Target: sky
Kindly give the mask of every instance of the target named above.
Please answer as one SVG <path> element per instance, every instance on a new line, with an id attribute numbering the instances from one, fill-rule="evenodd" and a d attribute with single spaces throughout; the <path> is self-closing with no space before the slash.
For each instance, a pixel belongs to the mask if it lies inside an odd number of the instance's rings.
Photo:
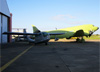
<path id="1" fill-rule="evenodd" d="M 75 26 L 86 24 L 92 24 L 96 26 L 100 27 L 100 20 L 99 22 L 100 18 L 99 19 L 100 15 L 100 1 L 98 0 L 7 0 L 8 6 L 10 11 L 13 15 L 12 26 L 14 28 L 25 28 L 29 31 L 27 32 L 33 32 L 32 25 L 34 25 L 39 29 L 42 31 L 51 30 L 55 30 L 56 28 L 58 29 L 70 27 Z M 100 34 L 100 30 L 99 30 L 94 33 L 96 34 Z"/>

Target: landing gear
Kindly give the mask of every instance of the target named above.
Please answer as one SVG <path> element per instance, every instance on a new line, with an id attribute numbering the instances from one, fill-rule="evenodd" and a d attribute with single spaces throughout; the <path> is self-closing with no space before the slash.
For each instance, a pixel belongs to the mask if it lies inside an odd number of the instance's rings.
<path id="1" fill-rule="evenodd" d="M 82 40 L 81 38 L 80 42 L 83 43 L 85 42 L 85 38 L 84 40 L 82 36 Z"/>
<path id="2" fill-rule="evenodd" d="M 48 45 L 48 42 L 42 42 L 46 44 L 44 45 Z M 37 45 L 42 43 L 34 43 L 34 45 Z"/>
<path id="3" fill-rule="evenodd" d="M 46 45 L 48 45 L 47 41 L 45 44 Z"/>
<path id="4" fill-rule="evenodd" d="M 82 36 L 80 40 L 79 36 L 76 40 L 76 42 L 83 43 L 85 42 L 85 38 L 84 40 Z"/>
<path id="5" fill-rule="evenodd" d="M 80 39 L 78 38 L 77 37 L 76 42 L 80 42 Z"/>
<path id="6" fill-rule="evenodd" d="M 34 43 L 35 46 L 37 43 Z"/>

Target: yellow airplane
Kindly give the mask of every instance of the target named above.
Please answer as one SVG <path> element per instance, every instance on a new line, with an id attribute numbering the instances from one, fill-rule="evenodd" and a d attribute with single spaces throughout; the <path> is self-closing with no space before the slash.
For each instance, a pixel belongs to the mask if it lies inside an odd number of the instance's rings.
<path id="1" fill-rule="evenodd" d="M 35 40 L 31 39 L 27 36 L 28 41 L 30 42 L 34 42 L 35 44 L 40 43 L 45 43 L 47 46 L 47 44 L 50 39 L 51 37 L 51 39 L 55 39 L 55 41 L 59 40 L 59 38 L 63 38 L 70 39 L 72 37 L 77 37 L 76 42 L 85 42 L 85 39 L 84 41 L 83 36 L 90 37 L 93 33 L 99 29 L 99 27 L 97 27 L 91 24 L 87 24 L 83 25 L 71 27 L 60 29 L 48 31 L 41 32 L 36 26 L 32 25 L 33 29 L 34 32 L 32 33 L 25 33 L 11 32 L 4 32 L 3 34 L 18 35 L 35 35 Z"/>

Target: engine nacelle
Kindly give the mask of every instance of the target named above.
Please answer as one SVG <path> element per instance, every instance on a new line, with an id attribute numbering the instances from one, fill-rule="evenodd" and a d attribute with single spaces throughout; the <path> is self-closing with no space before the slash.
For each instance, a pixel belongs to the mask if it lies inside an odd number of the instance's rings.
<path id="1" fill-rule="evenodd" d="M 60 38 L 55 38 L 55 41 L 58 41 L 59 39 Z"/>
<path id="2" fill-rule="evenodd" d="M 65 39 L 70 39 L 71 37 L 67 38 Z"/>

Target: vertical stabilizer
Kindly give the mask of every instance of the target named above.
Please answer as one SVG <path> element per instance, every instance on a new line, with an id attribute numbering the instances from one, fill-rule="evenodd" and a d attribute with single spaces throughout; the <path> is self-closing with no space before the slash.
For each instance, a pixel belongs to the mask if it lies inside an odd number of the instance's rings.
<path id="1" fill-rule="evenodd" d="M 36 26 L 32 25 L 33 29 L 33 33 L 39 33 L 40 31 Z"/>

